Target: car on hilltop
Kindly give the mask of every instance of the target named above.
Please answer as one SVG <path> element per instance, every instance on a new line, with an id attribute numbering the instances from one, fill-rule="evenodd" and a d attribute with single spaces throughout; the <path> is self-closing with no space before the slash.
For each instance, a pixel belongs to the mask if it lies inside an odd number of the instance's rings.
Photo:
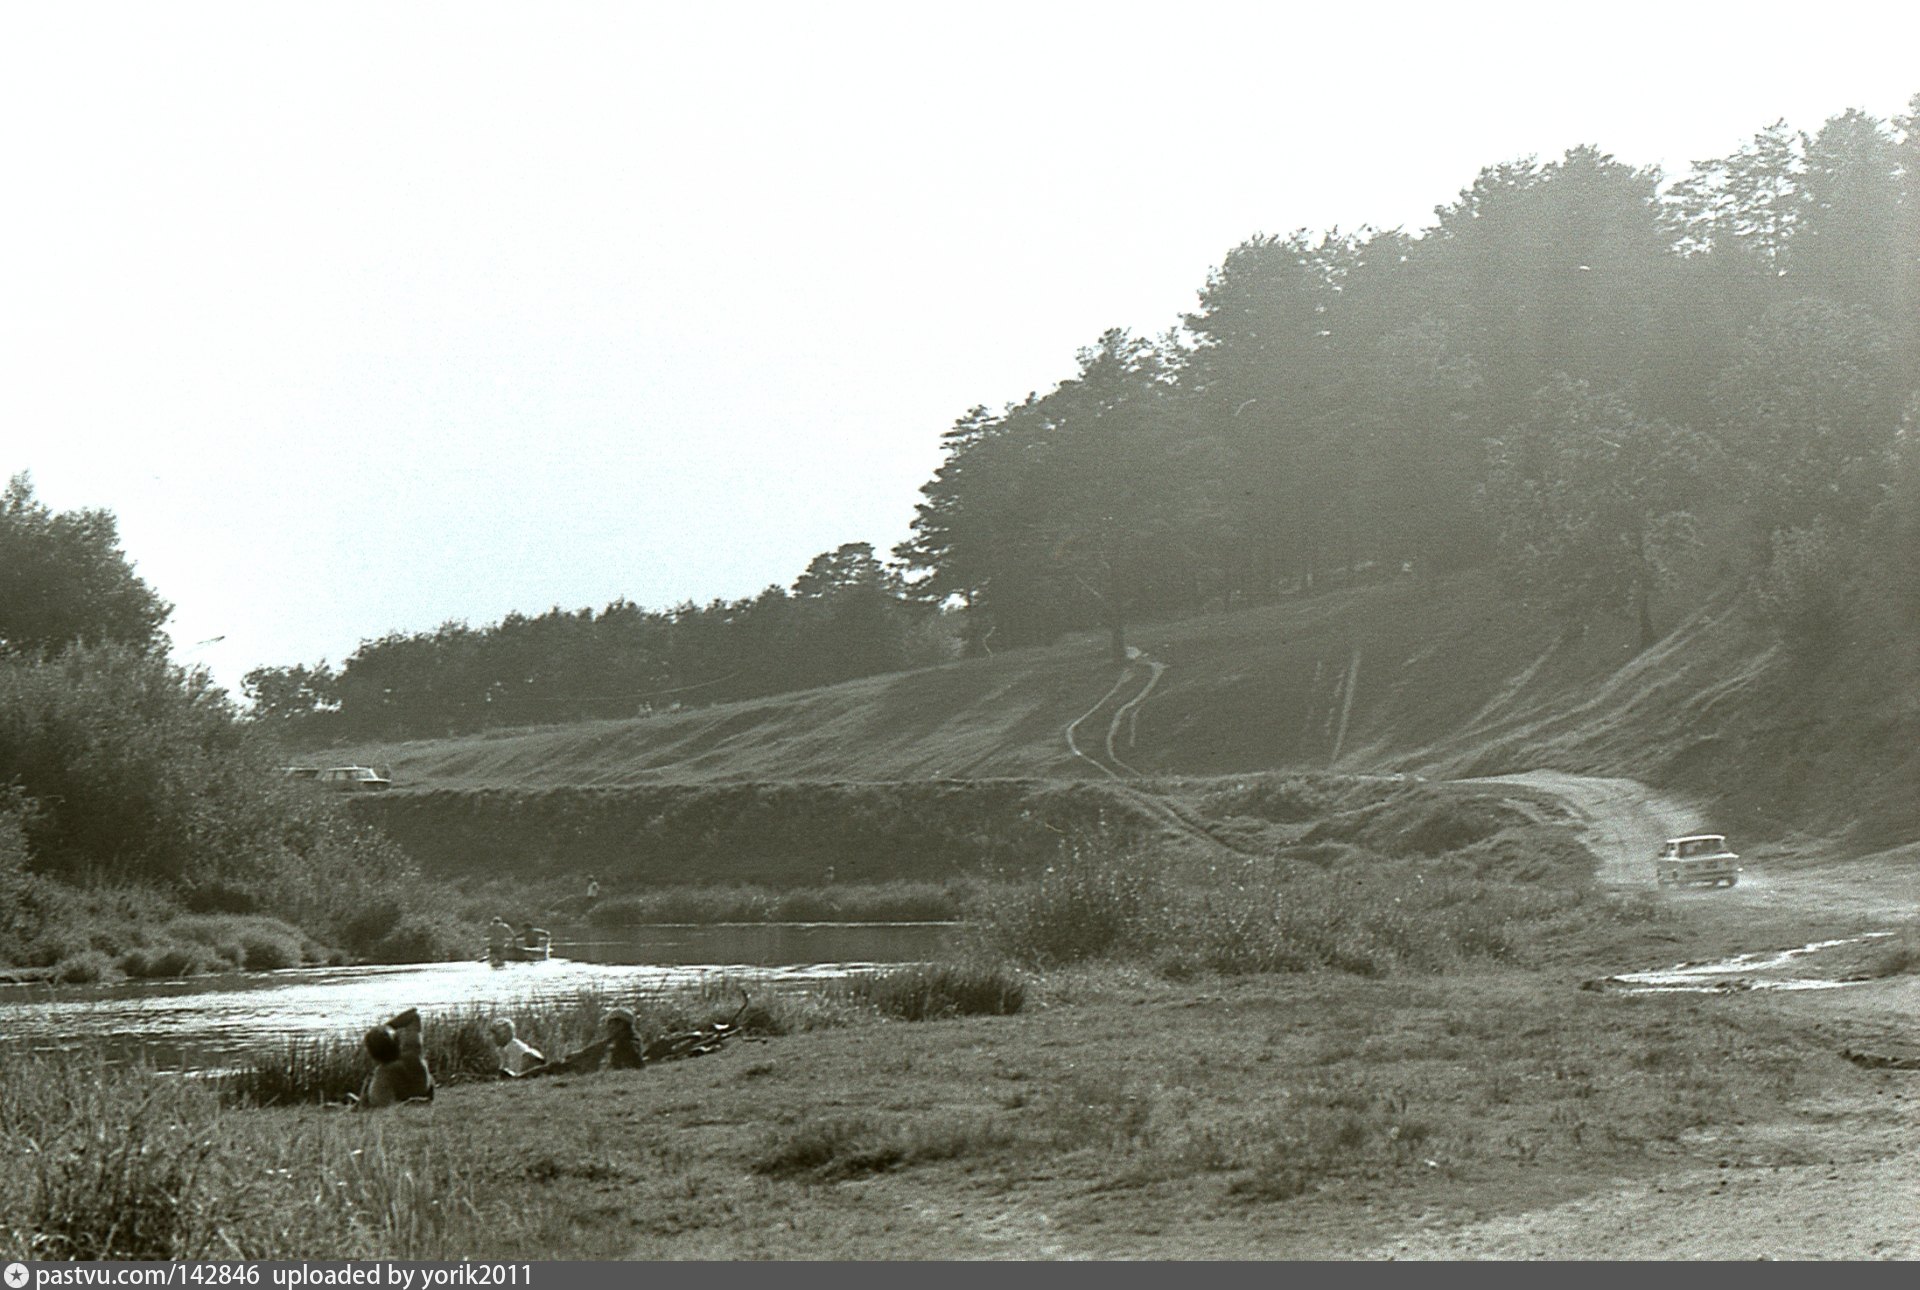
<path id="1" fill-rule="evenodd" d="M 363 766 L 340 766 L 323 770 L 316 778 L 316 782 L 333 791 L 351 793 L 355 792 L 384 791 L 392 787 L 392 780 L 372 768 Z"/>

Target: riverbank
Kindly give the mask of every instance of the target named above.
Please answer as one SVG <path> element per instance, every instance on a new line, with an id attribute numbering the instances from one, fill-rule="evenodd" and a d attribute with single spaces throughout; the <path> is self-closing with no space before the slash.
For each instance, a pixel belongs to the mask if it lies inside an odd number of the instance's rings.
<path id="1" fill-rule="evenodd" d="M 1274 858 L 1079 852 L 978 904 L 968 937 L 983 962 L 1025 971 L 1017 1014 L 907 1020 L 866 1000 L 806 1023 L 762 1027 L 695 1061 L 510 1084 L 450 1082 L 433 1104 L 368 1115 L 309 1106 L 238 1109 L 206 1082 L 72 1062 L 5 1069 L 0 1148 L 28 1165 L 0 1182 L 0 1237 L 51 1258 L 110 1248 L 122 1257 L 721 1258 L 1161 1257 L 1326 1258 L 1430 1253 L 1613 1258 L 1623 1255 L 1918 1256 L 1908 1214 L 1920 1145 L 1907 1061 L 1920 983 L 1907 942 L 1915 870 L 1911 848 L 1847 861 L 1810 853 L 1753 856 L 1738 888 L 1710 893 L 1608 888 L 1593 881 L 1595 856 L 1538 824 L 1488 820 L 1417 794 L 1323 821 Z M 1830 979 L 1816 992 L 1704 984 L 1684 992 L 1601 988 L 1639 970 L 1841 940 L 1859 951 L 1792 961 Z M 339 1095 L 359 1059 L 348 1035 L 301 1097 Z M 576 1015 L 539 1037 L 579 1043 L 587 1019 Z M 1610 828 L 1647 806 L 1616 802 Z"/>
<path id="2" fill-rule="evenodd" d="M 1018 1015 L 907 1023 L 878 1017 L 732 1045 L 707 1057 L 635 1071 L 444 1088 L 434 1103 L 375 1115 L 306 1107 L 235 1111 L 193 1081 L 172 1081 L 145 1101 L 113 1095 L 117 1075 L 80 1081 L 66 1093 L 110 1128 L 93 1158 L 46 1151 L 0 1184 L 5 1237 L 24 1250 L 110 1204 L 180 1237 L 172 1252 L 186 1257 L 775 1258 L 1326 1258 L 1374 1254 L 1636 1189 L 1751 1190 L 1819 1163 L 1823 1173 L 1910 1169 L 1915 1123 L 1903 1100 L 1907 1073 L 1859 1068 L 1791 1001 L 1748 996 L 1603 996 L 1578 990 L 1574 974 L 1499 969 L 1438 978 L 1373 980 L 1328 973 L 1171 983 L 1116 967 L 1051 973 Z M 1756 1238 L 1744 1253 L 1820 1257 L 1918 1254 L 1907 1214 L 1887 1212 L 1874 1250 L 1811 1222 Z M 1568 1257 L 1617 1257 L 1599 1244 L 1532 1251 Z M 10 1080 L 14 1115 L 26 1114 L 37 1091 Z M 1907 990 L 1910 977 L 1854 989 Z"/>

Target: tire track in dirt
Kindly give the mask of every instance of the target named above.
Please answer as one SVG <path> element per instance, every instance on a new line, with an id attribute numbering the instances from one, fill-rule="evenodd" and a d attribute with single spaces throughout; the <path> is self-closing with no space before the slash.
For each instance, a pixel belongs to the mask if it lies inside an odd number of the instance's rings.
<path id="1" fill-rule="evenodd" d="M 1122 778 L 1119 772 L 1081 749 L 1075 737 L 1075 732 L 1081 724 L 1094 715 L 1124 687 L 1135 673 L 1130 663 L 1112 686 L 1093 706 L 1065 726 L 1064 733 L 1066 743 L 1072 755 L 1088 762 L 1116 780 Z"/>
<path id="2" fill-rule="evenodd" d="M 1117 680 L 1096 703 L 1065 726 L 1063 731 L 1069 751 L 1076 757 L 1089 762 L 1114 781 L 1135 806 L 1173 832 L 1242 857 L 1258 857 L 1262 854 L 1216 835 L 1207 824 L 1182 807 L 1130 784 L 1127 777 L 1142 774 L 1118 755 L 1115 745 L 1122 725 L 1137 720 L 1139 709 L 1156 687 L 1168 665 L 1149 659 L 1137 650 L 1129 650 L 1129 661 Z M 1082 748 L 1075 735 L 1079 727 L 1102 710 L 1138 676 L 1137 663 L 1146 665 L 1149 674 L 1141 688 L 1114 711 L 1105 735 L 1105 761 Z"/>
<path id="3" fill-rule="evenodd" d="M 1128 747 L 1133 747 L 1139 709 L 1155 688 L 1167 666 L 1155 660 L 1144 660 L 1152 672 L 1146 684 L 1131 700 L 1117 708 L 1106 734 L 1105 749 L 1109 761 L 1135 775 L 1141 774 L 1120 757 L 1114 745 L 1122 724 L 1129 724 Z"/>

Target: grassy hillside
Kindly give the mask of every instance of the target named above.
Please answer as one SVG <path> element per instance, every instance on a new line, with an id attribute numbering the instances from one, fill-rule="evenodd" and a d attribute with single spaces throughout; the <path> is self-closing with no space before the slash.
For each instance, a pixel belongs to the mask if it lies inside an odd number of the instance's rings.
<path id="1" fill-rule="evenodd" d="M 1403 772 L 1436 778 L 1540 768 L 1625 775 L 1701 794 L 1746 833 L 1855 830 L 1865 842 L 1920 836 L 1920 743 L 1912 647 L 1858 642 L 1836 657 L 1795 662 L 1770 640 L 1731 587 L 1665 605 L 1666 636 L 1636 655 L 1625 624 L 1568 637 L 1557 622 L 1515 604 L 1477 573 L 1431 583 L 1405 580 L 1347 589 L 1269 607 L 1140 627 L 1132 638 L 1147 657 L 1124 678 L 1095 637 L 766 699 L 624 720 L 349 749 L 353 756 L 390 765 L 401 791 L 608 788 L 729 781 L 900 781 L 946 779 L 1106 779 L 1106 771 L 1069 750 L 1063 731 L 1079 717 L 1078 744 L 1103 762 L 1108 733 L 1123 764 L 1146 775 L 1215 776 L 1270 769 Z M 1122 713 L 1148 679 L 1146 659 L 1167 665 L 1147 700 Z"/>

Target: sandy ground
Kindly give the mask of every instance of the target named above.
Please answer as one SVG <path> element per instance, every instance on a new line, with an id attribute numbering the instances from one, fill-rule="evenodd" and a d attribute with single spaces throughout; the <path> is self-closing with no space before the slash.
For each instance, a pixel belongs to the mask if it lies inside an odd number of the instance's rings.
<path id="1" fill-rule="evenodd" d="M 1887 1072 L 1874 1098 L 1831 1107 L 1831 1123 L 1818 1140 L 1822 1163 L 1747 1168 L 1736 1157 L 1710 1167 L 1689 1168 L 1524 1213 L 1456 1226 L 1429 1222 L 1356 1256 L 1380 1259 L 1908 1259 L 1920 1257 L 1920 1072 Z M 1911 922 L 1920 904 L 1920 849 L 1911 847 L 1879 856 L 1839 861 L 1806 847 L 1750 858 L 1741 885 L 1731 890 L 1676 893 L 1674 898 L 1703 903 L 1735 927 L 1742 923 L 1776 936 L 1782 917 L 1882 919 L 1889 927 Z M 1534 772 L 1480 781 L 1535 789 L 1559 799 L 1575 816 L 1588 843 L 1602 859 L 1602 880 L 1623 887 L 1653 887 L 1651 859 L 1663 838 L 1711 827 L 1689 803 L 1653 792 L 1633 780 Z M 1907 976 L 1831 990 L 1751 995 L 1742 1004 L 1796 1011 L 1844 1044 L 1853 1036 L 1874 1051 L 1920 1052 L 1920 977 Z M 1752 950 L 1780 949 L 1776 941 L 1750 944 Z"/>
<path id="2" fill-rule="evenodd" d="M 1910 1113 L 1902 1135 L 1882 1143 L 1872 1157 L 1762 1170 L 1720 1169 L 1694 1170 L 1630 1184 L 1561 1205 L 1445 1231 L 1416 1231 L 1362 1256 L 1375 1259 L 1578 1259 L 1587 1260 L 1912 1259 L 1920 1256 L 1920 1141 Z"/>

